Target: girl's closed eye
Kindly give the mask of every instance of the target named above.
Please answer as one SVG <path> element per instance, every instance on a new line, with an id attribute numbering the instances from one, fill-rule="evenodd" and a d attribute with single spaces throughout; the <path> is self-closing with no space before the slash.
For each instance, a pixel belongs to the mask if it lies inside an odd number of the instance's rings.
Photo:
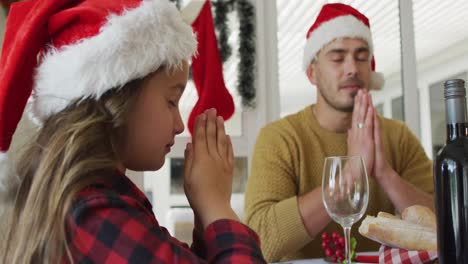
<path id="1" fill-rule="evenodd" d="M 170 107 L 177 107 L 178 105 L 177 101 L 173 100 L 168 100 L 168 103 Z"/>

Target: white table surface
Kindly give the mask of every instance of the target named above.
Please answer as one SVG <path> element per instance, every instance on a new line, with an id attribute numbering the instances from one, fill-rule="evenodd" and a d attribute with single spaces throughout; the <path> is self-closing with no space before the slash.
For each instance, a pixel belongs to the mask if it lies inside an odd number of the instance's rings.
<path id="1" fill-rule="evenodd" d="M 322 259 L 304 259 L 300 260 L 294 260 L 282 262 L 277 262 L 273 264 L 330 264 L 330 263 L 325 261 Z"/>
<path id="2" fill-rule="evenodd" d="M 321 258 L 315 258 L 313 259 L 307 259 L 295 260 L 280 262 L 272 263 L 275 264 L 329 264 L 332 262 L 327 262 L 325 261 Z M 358 255 L 362 254 L 363 255 L 377 255 L 380 253 L 376 252 L 364 252 L 360 253 L 357 253 Z M 353 262 L 353 264 L 367 264 L 369 263 Z"/>

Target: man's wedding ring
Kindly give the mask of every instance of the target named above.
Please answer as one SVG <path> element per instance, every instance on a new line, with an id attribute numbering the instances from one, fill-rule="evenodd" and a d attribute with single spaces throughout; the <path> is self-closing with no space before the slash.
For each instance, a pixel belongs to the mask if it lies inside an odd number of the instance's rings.
<path id="1" fill-rule="evenodd" d="M 360 129 L 364 127 L 364 124 L 362 123 L 358 123 L 357 127 L 358 125 L 358 129 L 359 127 Z"/>

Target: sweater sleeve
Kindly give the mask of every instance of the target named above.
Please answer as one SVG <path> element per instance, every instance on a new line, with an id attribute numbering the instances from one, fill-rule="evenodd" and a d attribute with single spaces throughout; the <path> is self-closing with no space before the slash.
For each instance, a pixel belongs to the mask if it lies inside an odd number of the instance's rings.
<path id="1" fill-rule="evenodd" d="M 423 191 L 432 194 L 434 191 L 432 161 L 427 156 L 417 137 L 411 132 L 407 126 L 403 124 L 402 129 L 400 145 L 401 155 L 401 167 L 399 173 L 401 177 Z"/>
<path id="2" fill-rule="evenodd" d="M 277 261 L 289 253 L 298 251 L 311 240 L 302 221 L 298 205 L 297 194 L 298 186 L 297 178 L 294 172 L 295 160 L 297 165 L 297 155 L 290 147 L 295 143 L 288 138 L 285 132 L 276 127 L 270 125 L 262 129 L 257 139 L 254 150 L 251 169 L 245 197 L 245 222 L 260 235 L 263 254 L 268 261 Z"/>

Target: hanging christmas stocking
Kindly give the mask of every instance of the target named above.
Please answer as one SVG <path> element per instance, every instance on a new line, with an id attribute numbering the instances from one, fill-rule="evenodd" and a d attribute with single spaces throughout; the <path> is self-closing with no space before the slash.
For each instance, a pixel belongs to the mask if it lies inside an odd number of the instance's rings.
<path id="1" fill-rule="evenodd" d="M 224 82 L 221 58 L 219 53 L 211 11 L 211 2 L 207 0 L 204 4 L 198 16 L 191 25 L 197 36 L 198 42 L 198 55 L 193 58 L 192 67 L 192 75 L 199 97 L 189 117 L 188 124 L 188 128 L 191 134 L 193 131 L 194 121 L 195 117 L 210 108 L 216 108 L 218 115 L 222 116 L 227 121 L 233 114 L 235 109 L 233 99 L 226 87 Z"/>

